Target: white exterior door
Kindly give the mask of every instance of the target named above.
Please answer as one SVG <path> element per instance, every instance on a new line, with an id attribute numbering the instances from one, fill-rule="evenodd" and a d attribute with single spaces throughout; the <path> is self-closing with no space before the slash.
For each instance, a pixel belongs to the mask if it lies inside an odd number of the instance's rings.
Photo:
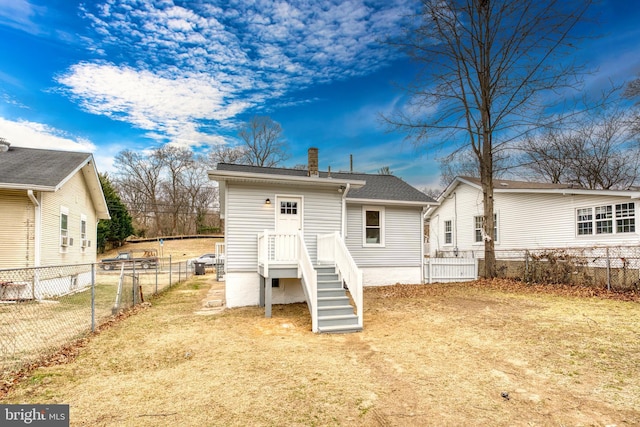
<path id="1" fill-rule="evenodd" d="M 277 197 L 276 216 L 276 232 L 280 234 L 297 234 L 298 231 L 302 230 L 302 197 Z"/>
<path id="2" fill-rule="evenodd" d="M 278 197 L 276 205 L 276 234 L 275 251 L 276 259 L 281 261 L 296 260 L 297 256 L 297 234 L 302 228 L 302 197 Z"/>

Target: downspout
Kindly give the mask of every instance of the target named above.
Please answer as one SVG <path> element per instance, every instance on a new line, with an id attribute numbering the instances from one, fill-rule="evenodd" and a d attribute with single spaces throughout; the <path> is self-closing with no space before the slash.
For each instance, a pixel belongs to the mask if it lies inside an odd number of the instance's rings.
<path id="1" fill-rule="evenodd" d="M 341 235 L 344 241 L 345 238 L 346 240 L 346 199 L 348 192 L 349 194 L 350 187 L 350 183 L 347 183 L 342 195 L 342 204 Z"/>
<path id="2" fill-rule="evenodd" d="M 27 194 L 34 206 L 35 219 L 34 230 L 34 267 L 39 267 L 41 263 L 41 207 L 39 202 L 34 194 L 33 190 L 27 190 Z"/>
<path id="3" fill-rule="evenodd" d="M 454 199 L 454 249 L 454 253 L 456 257 L 458 256 L 459 252 L 458 244 L 457 243 L 458 238 L 457 219 L 458 221 L 457 212 L 457 197 L 456 192 L 453 193 Z"/>
<path id="4" fill-rule="evenodd" d="M 420 269 L 421 279 L 420 283 L 425 283 L 424 265 L 425 261 L 425 216 L 428 211 L 431 207 L 422 207 L 421 226 L 421 248 Z"/>

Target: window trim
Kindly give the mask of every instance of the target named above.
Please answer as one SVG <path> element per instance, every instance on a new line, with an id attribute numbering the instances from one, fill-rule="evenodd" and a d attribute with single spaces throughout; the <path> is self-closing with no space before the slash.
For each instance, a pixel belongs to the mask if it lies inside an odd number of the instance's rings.
<path id="1" fill-rule="evenodd" d="M 600 203 L 587 206 L 582 206 L 575 208 L 574 213 L 575 235 L 578 238 L 593 238 L 599 236 L 627 235 L 636 233 L 637 206 L 635 201 L 626 201 L 622 202 L 611 202 L 606 204 Z M 589 229 L 590 233 L 581 233 L 580 225 L 583 224 L 585 229 Z M 601 217 L 603 212 L 596 213 L 595 211 L 604 209 L 604 213 L 605 217 Z M 610 232 L 603 232 L 603 227 L 610 230 Z M 618 231 L 622 228 L 626 228 L 630 231 Z M 589 217 L 581 221 L 580 217 Z M 633 208 L 629 207 L 633 204 Z"/>
<path id="2" fill-rule="evenodd" d="M 476 240 L 477 236 L 477 231 L 483 228 L 477 228 L 477 223 L 476 219 L 479 218 L 483 219 L 484 215 L 474 215 L 473 218 L 473 237 L 472 237 L 474 245 L 480 245 L 484 244 L 484 241 L 481 237 L 480 241 Z M 499 244 L 499 217 L 498 212 L 494 212 L 494 244 Z M 481 235 L 482 236 L 482 232 Z"/>
<path id="3" fill-rule="evenodd" d="M 362 205 L 362 247 L 385 247 L 385 206 L 370 206 Z M 366 220 L 366 215 L 368 211 L 375 211 L 379 212 L 379 223 L 378 227 L 380 230 L 380 243 L 373 243 L 367 242 L 367 228 L 374 228 L 372 227 L 367 227 Z"/>
<path id="4" fill-rule="evenodd" d="M 82 249 L 82 251 L 85 251 L 89 246 L 90 248 L 90 242 L 87 236 L 88 236 L 87 229 L 87 215 L 81 213 L 80 218 L 80 245 Z"/>
<path id="5" fill-rule="evenodd" d="M 60 251 L 64 253 L 71 244 L 70 243 L 71 241 L 69 229 L 69 208 L 61 205 L 60 207 L 59 228 L 59 238 L 60 236 L 59 243 Z M 66 217 L 66 228 L 63 228 L 63 217 Z M 63 244 L 63 240 L 65 237 L 67 240 L 67 244 Z"/>
<path id="6" fill-rule="evenodd" d="M 453 220 L 449 219 L 450 220 L 444 220 L 443 223 L 443 231 L 444 241 L 443 245 L 446 246 L 452 246 L 454 241 L 454 235 Z M 447 242 L 447 237 L 448 233 L 450 236 L 450 240 L 451 241 Z M 447 223 L 450 227 L 449 231 L 447 231 Z"/>

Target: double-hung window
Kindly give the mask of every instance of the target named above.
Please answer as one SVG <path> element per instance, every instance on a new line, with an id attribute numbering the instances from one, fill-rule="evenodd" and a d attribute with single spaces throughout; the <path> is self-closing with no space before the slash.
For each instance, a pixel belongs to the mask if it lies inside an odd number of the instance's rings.
<path id="1" fill-rule="evenodd" d="M 61 247 L 65 248 L 70 245 L 69 230 L 69 208 L 62 206 L 60 208 L 60 243 Z"/>
<path id="2" fill-rule="evenodd" d="M 384 240 L 385 230 L 385 212 L 384 207 L 373 207 L 363 206 L 363 246 L 384 246 L 385 242 Z"/>
<path id="3" fill-rule="evenodd" d="M 576 210 L 576 231 L 578 236 L 586 236 L 607 234 L 628 233 L 635 232 L 635 202 L 628 202 L 619 204 L 603 205 L 591 207 L 580 208 Z"/>
<path id="4" fill-rule="evenodd" d="M 90 246 L 89 239 L 88 241 L 87 234 L 87 219 L 86 215 L 83 214 L 81 215 L 80 230 L 81 246 L 83 249 L 89 246 Z"/>
<path id="5" fill-rule="evenodd" d="M 485 240 L 483 238 L 484 232 L 483 233 L 484 224 L 484 216 L 474 216 L 474 241 L 477 243 L 481 243 Z M 497 214 L 494 214 L 494 221 L 493 238 L 494 242 L 497 242 L 498 232 L 498 225 Z"/>
<path id="6" fill-rule="evenodd" d="M 635 204 L 632 202 L 628 203 L 618 204 L 615 205 L 616 221 L 616 233 L 620 233 L 635 232 Z"/>
<path id="7" fill-rule="evenodd" d="M 444 243 L 448 245 L 452 244 L 453 242 L 453 233 L 452 222 L 451 220 L 447 220 L 445 221 L 444 222 Z"/>
<path id="8" fill-rule="evenodd" d="M 613 226 L 612 219 L 613 215 L 612 210 L 612 206 L 599 206 L 595 207 L 596 233 L 597 234 L 611 234 L 613 231 Z"/>

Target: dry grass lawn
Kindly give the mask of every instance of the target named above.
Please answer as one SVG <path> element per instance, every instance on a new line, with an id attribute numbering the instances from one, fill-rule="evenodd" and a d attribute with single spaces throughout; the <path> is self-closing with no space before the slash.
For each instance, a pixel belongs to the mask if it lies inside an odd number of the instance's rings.
<path id="1" fill-rule="evenodd" d="M 556 295 L 517 287 L 502 287 L 484 282 L 480 283 L 370 288 L 365 290 L 365 330 L 359 334 L 317 335 L 310 332 L 310 317 L 304 304 L 275 306 L 272 319 L 264 319 L 263 310 L 256 307 L 233 309 L 211 316 L 196 316 L 213 275 L 199 276 L 154 300 L 152 306 L 93 337 L 71 363 L 36 369 L 29 378 L 12 389 L 2 403 L 70 403 L 72 426 L 533 426 L 640 426 L 640 311 L 637 302 Z"/>
<path id="2" fill-rule="evenodd" d="M 157 249 L 159 257 L 168 258 L 170 255 L 173 262 L 184 261 L 191 258 L 195 258 L 203 254 L 215 252 L 215 244 L 224 242 L 224 238 L 199 238 L 197 239 L 192 238 L 188 239 L 178 239 L 164 240 L 162 246 L 157 242 L 150 242 L 128 243 L 121 247 L 108 251 L 103 254 L 98 254 L 98 259 L 115 257 L 121 251 L 149 249 Z"/>

